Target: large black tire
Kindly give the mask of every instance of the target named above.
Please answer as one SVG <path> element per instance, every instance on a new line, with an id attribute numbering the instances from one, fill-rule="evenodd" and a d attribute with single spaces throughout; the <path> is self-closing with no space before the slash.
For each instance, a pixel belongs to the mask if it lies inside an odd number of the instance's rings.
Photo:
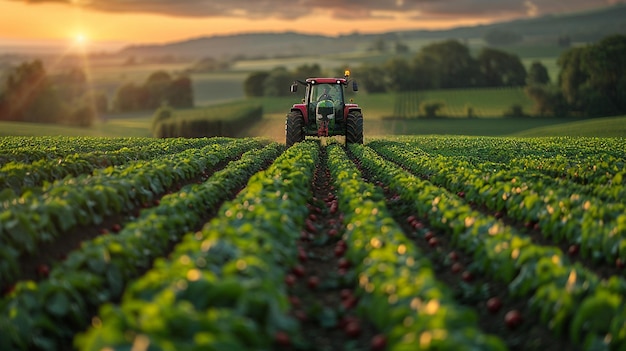
<path id="1" fill-rule="evenodd" d="M 304 141 L 305 137 L 304 130 L 304 118 L 301 112 L 297 111 L 292 111 L 287 114 L 286 121 L 286 146 L 289 147 L 298 142 Z"/>
<path id="2" fill-rule="evenodd" d="M 346 143 L 354 143 L 363 144 L 363 117 L 361 111 L 350 111 L 347 117 L 346 124 Z"/>

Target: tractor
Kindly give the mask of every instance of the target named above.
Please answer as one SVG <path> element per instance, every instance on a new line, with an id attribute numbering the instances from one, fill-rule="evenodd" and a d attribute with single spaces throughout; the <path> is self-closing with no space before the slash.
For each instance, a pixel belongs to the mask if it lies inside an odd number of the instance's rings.
<path id="1" fill-rule="evenodd" d="M 299 84 L 305 86 L 305 95 L 302 103 L 294 104 L 286 117 L 286 142 L 287 148 L 298 142 L 304 141 L 306 136 L 326 137 L 340 135 L 345 137 L 345 143 L 363 143 L 363 118 L 361 110 L 357 104 L 350 102 L 346 103 L 344 95 L 344 89 L 351 81 L 353 91 L 358 91 L 358 86 L 355 80 L 349 80 L 350 72 L 346 70 L 343 78 L 308 78 L 304 81 L 296 80 L 291 86 L 291 93 L 297 92 Z"/>

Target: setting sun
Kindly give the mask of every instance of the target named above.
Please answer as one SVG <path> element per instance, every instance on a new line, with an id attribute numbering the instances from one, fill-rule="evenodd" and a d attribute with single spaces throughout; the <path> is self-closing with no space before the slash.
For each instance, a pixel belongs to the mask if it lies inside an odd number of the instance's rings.
<path id="1" fill-rule="evenodd" d="M 78 45 L 86 45 L 88 41 L 88 39 L 86 35 L 82 33 L 81 33 L 74 35 L 74 43 Z"/>

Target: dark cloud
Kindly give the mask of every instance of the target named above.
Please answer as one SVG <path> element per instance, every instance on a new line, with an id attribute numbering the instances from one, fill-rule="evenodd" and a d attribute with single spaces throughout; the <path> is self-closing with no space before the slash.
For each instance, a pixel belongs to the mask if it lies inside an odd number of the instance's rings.
<path id="1" fill-rule="evenodd" d="M 615 1 L 607 0 L 569 0 L 565 1 L 545 0 L 450 0 L 444 1 L 416 2 L 424 13 L 439 16 L 461 16 L 484 17 L 501 16 L 520 17 L 531 16 L 554 13 L 570 12 L 595 8 L 615 3 Z"/>
<path id="2" fill-rule="evenodd" d="M 260 19 L 267 18 L 294 19 L 321 12 L 329 13 L 334 17 L 348 19 L 388 18 L 401 14 L 414 14 L 420 18 L 456 18 L 463 17 L 472 18 L 525 17 L 552 13 L 569 12 L 588 9 L 612 4 L 620 0 L 452 0 L 27 0 L 26 2 L 34 4 L 47 2 L 64 3 L 104 12 L 153 13 L 181 17 L 204 17 L 227 16 Z"/>

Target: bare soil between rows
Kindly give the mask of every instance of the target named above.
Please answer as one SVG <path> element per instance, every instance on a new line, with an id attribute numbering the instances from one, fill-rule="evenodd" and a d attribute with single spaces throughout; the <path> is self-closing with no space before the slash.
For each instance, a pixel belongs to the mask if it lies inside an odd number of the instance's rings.
<path id="1" fill-rule="evenodd" d="M 327 155 L 325 147 L 320 148 L 320 159 L 316 168 L 311 189 L 312 196 L 308 204 L 309 214 L 298 241 L 299 263 L 291 269 L 286 278 L 291 306 L 290 314 L 300 321 L 300 329 L 305 342 L 289 344 L 289 348 L 278 344 L 276 350 L 315 350 L 324 351 L 347 350 L 370 350 L 377 339 L 381 337 L 374 325 L 357 315 L 358 297 L 355 291 L 357 284 L 356 278 L 349 262 L 342 255 L 346 249 L 345 242 L 340 238 L 344 231 L 342 225 L 343 215 L 338 209 L 331 178 L 327 163 Z"/>

